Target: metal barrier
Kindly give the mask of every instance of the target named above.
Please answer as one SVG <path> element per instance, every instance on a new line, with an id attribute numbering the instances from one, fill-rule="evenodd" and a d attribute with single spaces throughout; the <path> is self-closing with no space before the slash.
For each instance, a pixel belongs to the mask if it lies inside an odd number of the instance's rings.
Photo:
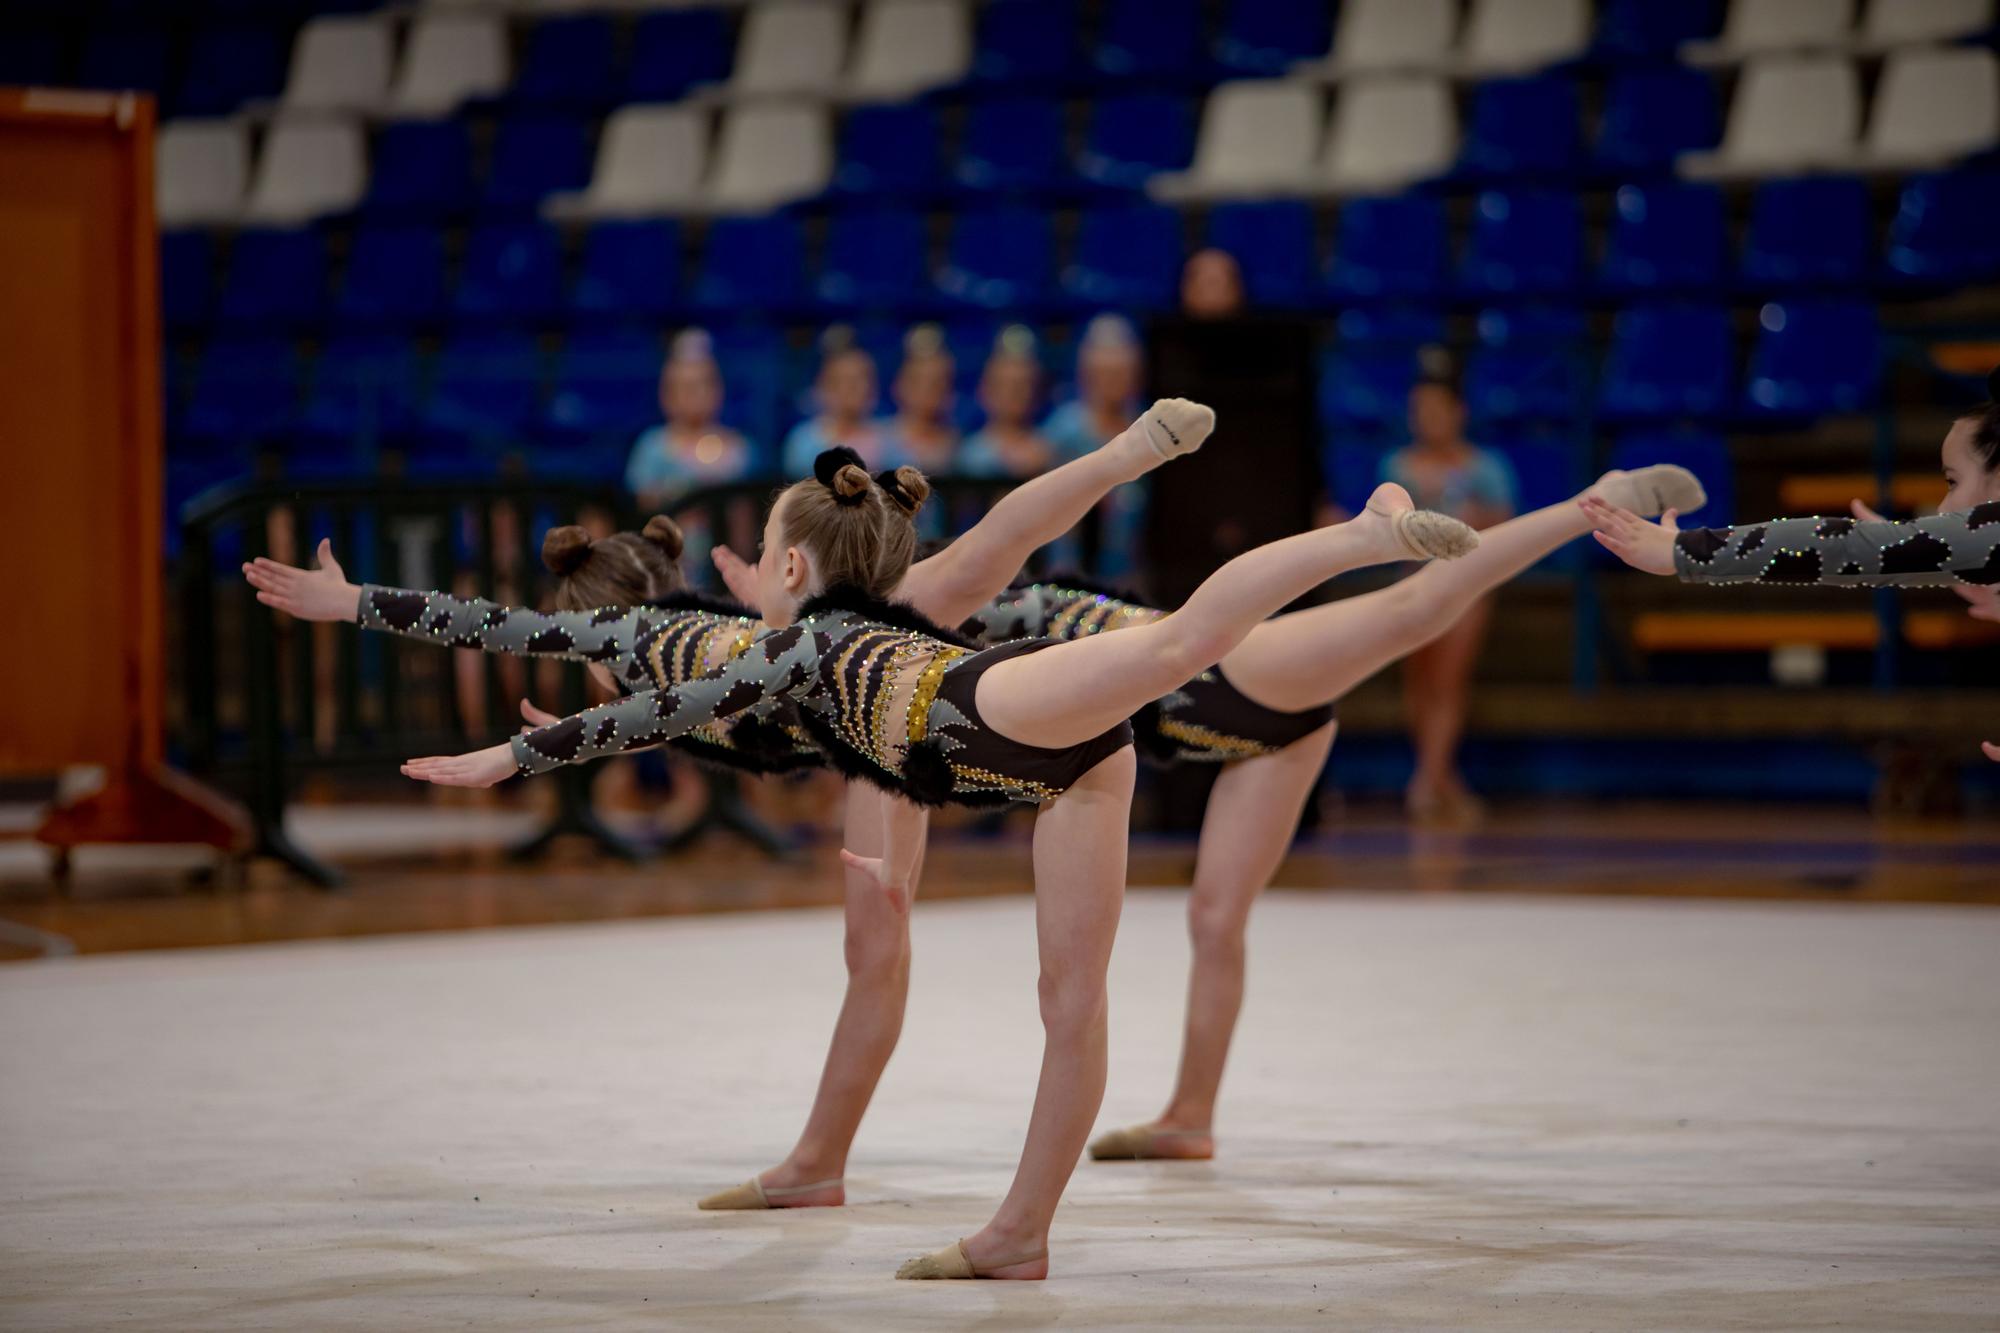
<path id="1" fill-rule="evenodd" d="M 462 650 L 445 651 L 390 635 L 361 635 L 344 626 L 314 627 L 267 611 L 234 566 L 259 554 L 306 565 L 325 536 L 352 581 L 434 588 L 519 604 L 544 605 L 550 582 L 539 558 L 540 537 L 553 525 L 579 521 L 607 532 L 639 522 L 626 498 L 603 488 L 508 481 L 463 485 L 383 479 L 308 485 L 231 484 L 190 501 L 181 518 L 179 649 L 180 757 L 189 770 L 240 796 L 253 816 L 253 855 L 274 857 L 320 887 L 337 887 L 340 875 L 299 847 L 286 830 L 285 807 L 302 776 L 359 768 L 380 771 L 411 755 L 457 752 L 498 743 L 521 726 L 513 704 L 533 677 L 547 689 L 554 676 L 563 713 L 588 704 L 584 672 L 555 664 Z M 747 557 L 754 551 L 773 483 L 755 482 L 705 489 L 667 507 L 689 539 L 682 563 L 695 587 L 715 586 L 708 550 L 725 542 Z M 582 835 L 612 855 L 636 861 L 649 853 L 604 825 L 591 804 L 591 769 L 579 766 L 557 773 L 558 810 L 537 834 L 509 854 L 533 857 L 564 833 Z M 657 850 L 676 851 L 716 829 L 733 830 L 775 856 L 788 851 L 787 841 L 756 818 L 733 775 L 709 772 L 707 807 L 693 823 Z M 944 539 L 971 525 L 1014 482 L 938 478 L 921 523 L 928 537 Z M 1095 557 L 1098 526 L 1093 515 L 1069 549 L 1087 560 Z"/>

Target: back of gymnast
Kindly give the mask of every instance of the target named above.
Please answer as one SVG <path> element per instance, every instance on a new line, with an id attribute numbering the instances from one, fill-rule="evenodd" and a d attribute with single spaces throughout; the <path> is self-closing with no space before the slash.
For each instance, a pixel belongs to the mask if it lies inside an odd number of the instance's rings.
<path id="1" fill-rule="evenodd" d="M 1368 564 L 1464 554 L 1479 539 L 1457 521 L 1415 510 L 1399 486 L 1380 487 L 1357 519 L 1271 543 L 1233 559 L 1195 591 L 1181 611 L 1124 633 L 1069 642 L 1029 640 L 987 649 L 964 648 L 884 597 L 903 580 L 915 545 L 905 513 L 862 468 L 838 462 L 779 494 L 766 521 L 757 578 L 766 628 L 722 667 L 670 688 L 642 690 L 471 754 L 411 759 L 403 773 L 439 785 L 481 786 L 664 742 L 742 715 L 769 718 L 788 706 L 836 765 L 896 798 L 883 802 L 882 857 L 855 859 L 904 911 L 921 845 L 922 805 L 1036 802 L 1035 868 L 1044 1060 L 1021 1162 L 1007 1196 L 984 1229 L 902 1269 L 901 1277 L 1046 1277 L 1049 1225 L 1102 1098 L 1105 1067 L 1105 976 L 1123 889 L 1134 761 L 1127 718 L 1224 656 L 1265 617 L 1332 576 Z M 302 594 L 270 565 L 245 568 L 266 603 L 361 619 L 370 600 L 339 579 L 322 579 Z M 1142 428 L 1165 441 L 1198 443 L 1213 428 L 1212 412 L 1171 399 L 1148 410 Z M 644 636 L 649 625 L 636 608 L 606 608 L 579 615 Z M 637 649 L 638 638 L 600 642 L 596 650 L 612 662 Z"/>

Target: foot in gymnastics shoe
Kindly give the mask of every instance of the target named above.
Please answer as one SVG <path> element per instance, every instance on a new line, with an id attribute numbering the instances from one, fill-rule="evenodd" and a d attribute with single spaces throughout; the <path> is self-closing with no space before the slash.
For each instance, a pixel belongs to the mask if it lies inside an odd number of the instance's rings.
<path id="1" fill-rule="evenodd" d="M 747 1183 L 718 1192 L 699 1201 L 698 1208 L 706 1211 L 779 1209 L 786 1208 L 843 1206 L 844 1202 L 844 1180 L 839 1178 L 794 1187 L 766 1187 L 759 1177 L 752 1177 Z"/>
<path id="2" fill-rule="evenodd" d="M 1706 492 L 1698 478 L 1685 468 L 1670 464 L 1659 464 L 1633 470 L 1607 472 L 1587 491 L 1609 503 L 1644 517 L 1656 517 L 1670 508 L 1684 514 L 1699 509 L 1707 502 Z"/>
<path id="3" fill-rule="evenodd" d="M 1395 544 L 1404 559 L 1454 558 L 1465 555 L 1478 546 L 1478 532 L 1459 520 L 1433 511 L 1415 509 L 1407 491 L 1395 483 L 1384 483 L 1373 492 L 1365 507 L 1366 514 L 1386 519 Z"/>
<path id="4" fill-rule="evenodd" d="M 1154 1125 L 1138 1125 L 1108 1131 L 1091 1142 L 1088 1149 L 1092 1160 L 1210 1160 L 1214 1155 L 1214 1141 L 1211 1131 L 1164 1129 Z"/>
<path id="5" fill-rule="evenodd" d="M 1138 423 L 1147 442 L 1160 460 L 1170 460 L 1198 449 L 1214 429 L 1216 413 L 1205 405 L 1178 398 L 1157 400 L 1141 417 Z"/>
<path id="6" fill-rule="evenodd" d="M 1008 1280 L 1044 1280 L 1047 1275 L 1047 1250 L 1016 1256 L 989 1266 L 974 1266 L 962 1240 L 932 1254 L 905 1262 L 896 1273 L 897 1280 L 960 1280 L 983 1279 Z"/>

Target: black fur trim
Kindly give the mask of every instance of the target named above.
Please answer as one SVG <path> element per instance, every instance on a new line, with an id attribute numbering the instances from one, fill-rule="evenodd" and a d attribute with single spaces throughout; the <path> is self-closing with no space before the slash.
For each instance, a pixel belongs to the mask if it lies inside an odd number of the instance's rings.
<path id="1" fill-rule="evenodd" d="M 912 799 L 931 805 L 944 805 L 951 802 L 956 780 L 945 754 L 942 743 L 934 736 L 908 747 L 903 766 L 904 785 Z"/>
<path id="2" fill-rule="evenodd" d="M 879 598 L 851 585 L 841 584 L 829 588 L 805 601 L 799 608 L 797 618 L 802 621 L 815 615 L 831 611 L 844 611 L 915 633 L 924 635 L 954 646 L 977 650 L 980 644 L 961 633 L 937 624 L 907 603 Z"/>
<path id="3" fill-rule="evenodd" d="M 682 736 L 668 742 L 670 747 L 709 767 L 733 773 L 748 773 L 761 776 L 783 774 L 820 766 L 822 762 L 818 755 L 793 748 L 781 756 L 760 756 L 746 753 L 734 746 L 723 746 L 691 736 Z"/>
<path id="4" fill-rule="evenodd" d="M 715 596 L 691 589 L 681 589 L 650 600 L 647 605 L 666 611 L 693 611 L 735 617 L 759 618 L 757 612 L 728 598 Z"/>

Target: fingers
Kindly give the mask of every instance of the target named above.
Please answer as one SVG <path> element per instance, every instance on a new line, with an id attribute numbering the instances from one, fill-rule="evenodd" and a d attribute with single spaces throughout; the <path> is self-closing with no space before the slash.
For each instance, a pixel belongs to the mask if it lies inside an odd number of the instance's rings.
<path id="1" fill-rule="evenodd" d="M 520 712 L 524 719 L 535 727 L 551 725 L 562 720 L 559 716 L 538 707 L 525 698 L 520 701 Z"/>
<path id="2" fill-rule="evenodd" d="M 1678 532 L 1677 520 L 1679 511 L 1670 507 L 1659 517 L 1658 524 L 1665 532 Z"/>
<path id="3" fill-rule="evenodd" d="M 1850 511 L 1856 519 L 1867 522 L 1881 522 L 1886 521 L 1883 515 L 1858 498 L 1850 500 Z"/>
<path id="4" fill-rule="evenodd" d="M 1982 742 L 1982 750 L 1989 759 L 2000 763 L 2000 745 L 1992 742 Z"/>
<path id="5" fill-rule="evenodd" d="M 861 857 L 843 847 L 839 854 L 842 864 L 851 869 L 866 872 L 871 869 L 871 859 Z"/>

